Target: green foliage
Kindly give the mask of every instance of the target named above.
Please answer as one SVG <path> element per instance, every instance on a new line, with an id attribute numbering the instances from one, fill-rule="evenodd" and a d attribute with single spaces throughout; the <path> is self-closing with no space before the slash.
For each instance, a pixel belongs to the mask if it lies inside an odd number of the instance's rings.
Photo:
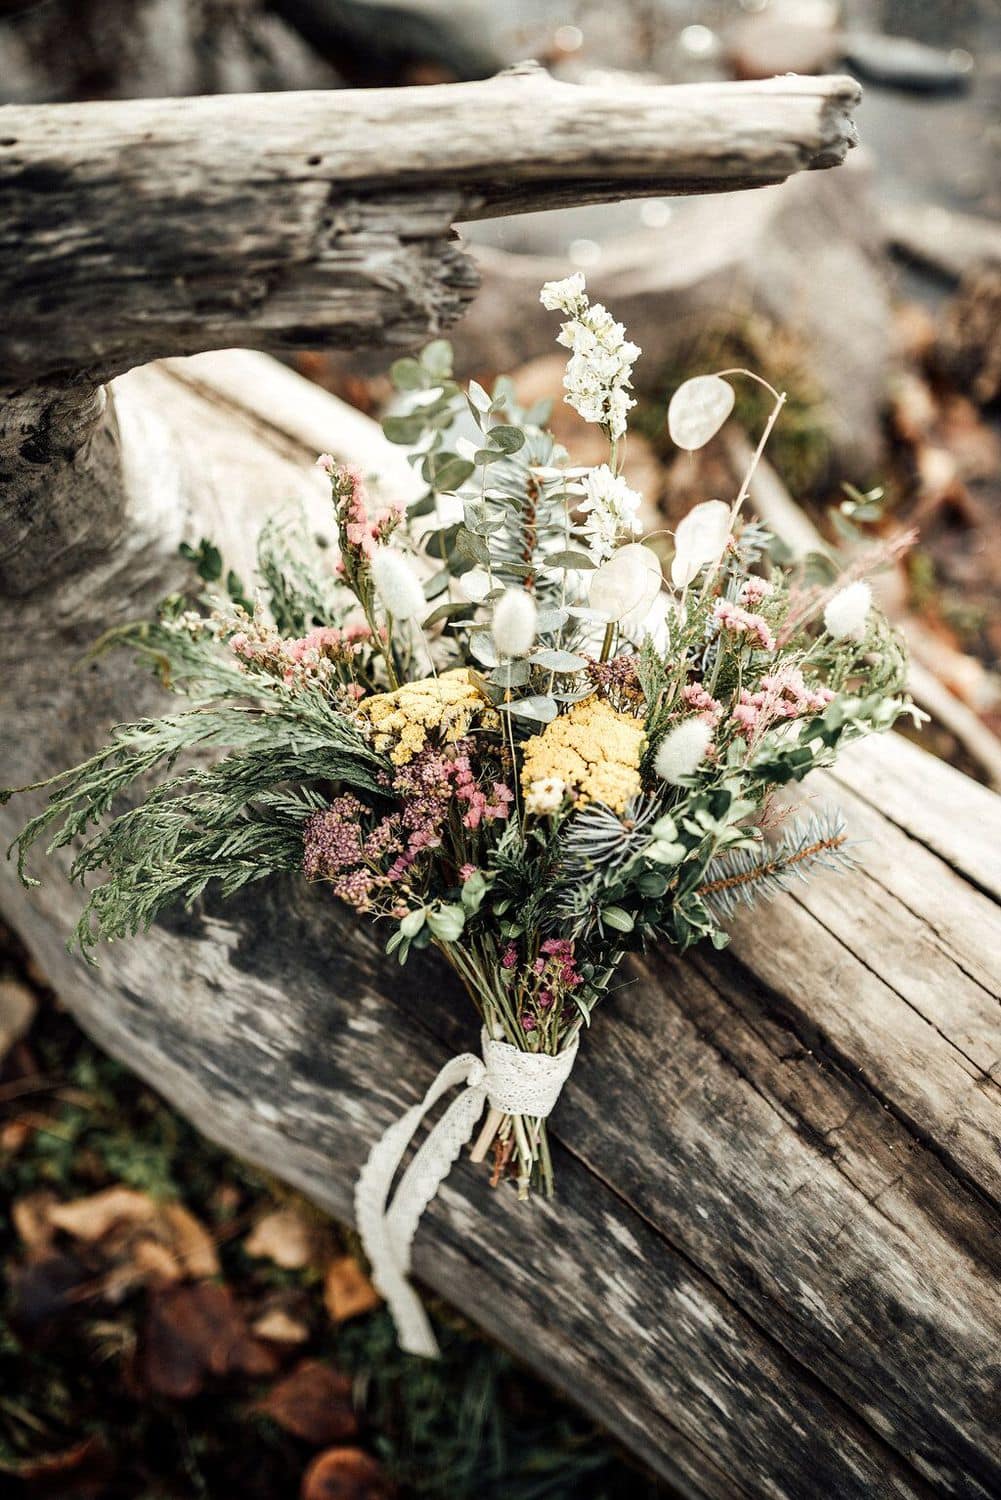
<path id="1" fill-rule="evenodd" d="M 323 554 L 307 530 L 305 516 L 301 513 L 271 517 L 264 525 L 259 536 L 257 554 L 258 572 L 267 592 L 268 608 L 277 629 L 282 635 L 303 636 L 311 627 L 332 624 L 344 615 L 343 591 L 339 590 L 329 568 L 322 568 Z"/>
<path id="2" fill-rule="evenodd" d="M 568 656 L 574 632 L 565 630 L 570 615 L 561 608 L 566 572 L 594 565 L 586 553 L 569 548 L 567 481 L 555 466 L 565 461 L 566 454 L 539 424 L 548 414 L 548 403 L 526 410 L 517 405 L 510 380 L 501 377 L 490 394 L 474 381 L 465 394 L 447 376 L 452 364 L 436 354 L 442 373 L 433 378 L 425 368 L 427 350 L 420 361 L 398 361 L 391 371 L 400 393 L 437 391 L 435 398 L 382 422 L 387 438 L 414 448 L 413 458 L 429 490 L 411 509 L 410 516 L 428 522 L 422 548 L 441 565 L 441 572 L 425 586 L 430 599 L 475 567 L 489 569 L 491 588 L 484 602 L 488 604 L 506 587 L 529 587 L 542 610 L 540 648 Z M 514 716 L 543 723 L 537 701 L 551 696 L 538 690 L 559 667 L 545 660 L 499 666 L 489 638 L 476 630 L 476 606 L 449 604 L 431 612 L 425 627 L 442 622 L 461 659 L 471 656 L 484 671 L 477 677 L 487 695 L 496 703 L 508 702 Z M 459 416 L 469 414 L 479 429 L 482 439 L 472 458 L 461 457 L 447 446 Z M 463 523 L 438 520 L 440 497 L 457 494 L 464 500 Z"/>
<path id="3" fill-rule="evenodd" d="M 161 911 L 180 902 L 189 907 L 214 880 L 225 895 L 274 872 L 299 868 L 302 855 L 302 823 L 323 802 L 313 784 L 336 781 L 377 795 L 383 763 L 353 726 L 317 693 L 292 694 L 268 678 L 256 684 L 267 704 L 224 703 L 175 716 L 118 727 L 109 745 L 83 765 L 57 777 L 47 806 L 14 840 L 23 879 L 25 854 L 36 840 L 52 830 L 47 853 L 68 846 L 102 822 L 116 802 L 152 773 L 168 773 L 182 755 L 223 746 L 230 752 L 207 768 L 192 764 L 154 786 L 139 805 L 118 815 L 79 846 L 70 868 L 73 880 L 101 870 L 107 878 L 92 890 L 74 937 L 86 953 L 98 939 L 121 937 L 145 930 Z M 226 667 L 215 683 L 220 692 L 248 689 L 248 679 Z M 162 646 L 178 644 L 182 673 L 190 666 L 189 642 L 167 633 Z M 205 685 L 201 670 L 186 679 Z"/>
<path id="4" fill-rule="evenodd" d="M 193 563 L 199 577 L 206 582 L 216 582 L 222 577 L 223 569 L 222 555 L 216 545 L 207 538 L 202 538 L 196 548 L 185 542 L 181 543 L 179 548 L 180 556 Z"/>
<path id="5" fill-rule="evenodd" d="M 839 812 L 831 811 L 796 820 L 773 845 L 763 841 L 734 849 L 712 860 L 705 870 L 705 882 L 700 891 L 701 898 L 720 924 L 730 920 L 741 905 L 751 908 L 758 900 L 773 898 L 797 879 L 805 881 L 808 872 L 817 868 L 852 869 L 856 862 L 853 851 L 848 847 L 844 820 Z"/>

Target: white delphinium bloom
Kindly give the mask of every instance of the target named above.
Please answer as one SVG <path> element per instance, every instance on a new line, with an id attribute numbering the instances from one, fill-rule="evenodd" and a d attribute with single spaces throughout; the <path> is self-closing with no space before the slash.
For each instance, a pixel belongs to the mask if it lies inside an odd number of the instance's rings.
<path id="1" fill-rule="evenodd" d="M 654 768 L 658 776 L 671 785 L 678 785 L 695 771 L 704 759 L 713 737 L 713 728 L 702 719 L 693 717 L 685 720 L 669 732 L 660 743 L 654 761 Z"/>
<path id="2" fill-rule="evenodd" d="M 824 624 L 831 636 L 837 639 L 861 640 L 865 635 L 867 620 L 872 604 L 872 593 L 868 583 L 857 581 L 846 586 L 830 599 L 824 610 Z"/>
<path id="3" fill-rule="evenodd" d="M 623 478 L 614 474 L 606 463 L 592 469 L 584 479 L 584 499 L 578 509 L 588 517 L 582 529 L 587 539 L 588 550 L 596 562 L 602 562 L 611 556 L 623 532 L 638 534 L 642 528 L 637 514 L 641 501 L 640 495 L 629 487 Z"/>
<path id="4" fill-rule="evenodd" d="M 604 426 L 614 441 L 626 432 L 627 413 L 636 402 L 627 394 L 633 363 L 641 352 L 638 346 L 625 338 L 625 330 L 602 304 L 589 305 L 583 274 L 578 272 L 562 281 L 546 283 L 539 298 L 547 309 L 564 311 L 568 316 L 556 339 L 572 352 L 564 378 L 565 399 L 584 419 Z"/>
<path id="5" fill-rule="evenodd" d="M 494 609 L 492 627 L 493 641 L 500 656 L 509 658 L 524 657 L 530 652 L 536 636 L 537 610 L 534 598 L 523 589 L 509 588 L 498 601 Z"/>
<path id="6" fill-rule="evenodd" d="M 388 615 L 401 620 L 418 618 L 423 615 L 427 607 L 422 585 L 415 571 L 400 553 L 389 547 L 380 547 L 373 554 L 370 565 L 373 584 L 377 595 Z"/>
<path id="7" fill-rule="evenodd" d="M 627 427 L 627 415 L 629 410 L 636 405 L 636 401 L 625 392 L 620 386 L 610 392 L 607 399 L 604 423 L 608 428 L 612 438 L 617 439 L 625 434 Z"/>
<path id="8" fill-rule="evenodd" d="M 545 777 L 534 780 L 529 786 L 525 796 L 525 809 L 530 814 L 538 816 L 546 816 L 558 811 L 562 804 L 567 792 L 566 782 L 557 777 Z"/>
<path id="9" fill-rule="evenodd" d="M 674 588 L 686 589 L 703 567 L 716 564 L 722 556 L 730 533 L 731 517 L 730 509 L 723 501 L 711 500 L 696 505 L 680 522 L 675 533 L 675 553 L 671 567 L 671 577 Z"/>
<path id="10" fill-rule="evenodd" d="M 582 298 L 586 303 L 585 288 L 585 279 L 583 273 L 579 271 L 561 280 L 550 281 L 544 284 L 540 293 L 540 300 L 544 308 L 550 311 L 562 311 L 572 315 L 579 308 Z"/>

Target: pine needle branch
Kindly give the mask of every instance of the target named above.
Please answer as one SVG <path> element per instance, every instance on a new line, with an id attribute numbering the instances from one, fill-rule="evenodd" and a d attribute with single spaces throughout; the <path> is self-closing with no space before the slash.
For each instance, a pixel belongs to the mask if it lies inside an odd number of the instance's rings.
<path id="1" fill-rule="evenodd" d="M 813 868 L 853 868 L 857 862 L 847 847 L 848 837 L 840 812 L 812 816 L 794 825 L 777 845 L 759 844 L 747 849 L 734 850 L 712 861 L 706 871 L 708 878 L 696 891 L 720 923 L 730 920 L 740 906 L 752 907 L 758 899 L 770 899 L 789 887 L 794 879 L 804 879 Z"/>

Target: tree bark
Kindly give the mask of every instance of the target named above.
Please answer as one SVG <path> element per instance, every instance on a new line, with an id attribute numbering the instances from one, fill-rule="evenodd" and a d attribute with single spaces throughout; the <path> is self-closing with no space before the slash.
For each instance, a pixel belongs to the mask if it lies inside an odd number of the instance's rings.
<path id="1" fill-rule="evenodd" d="M 557 1202 L 523 1205 L 460 1162 L 420 1229 L 416 1272 L 603 1420 L 686 1496 L 987 1497 L 1001 1490 L 997 1421 L 999 1124 L 997 1001 L 1001 988 L 1001 818 L 989 793 L 893 736 L 858 749 L 812 791 L 844 803 L 864 866 L 856 876 L 822 878 L 738 923 L 729 952 L 658 953 L 633 966 L 600 1013 L 554 1118 Z M 67 955 L 63 941 L 80 898 L 50 866 L 41 890 L 24 893 L 6 868 L 1 889 L 4 914 L 25 936 L 65 1002 L 100 1043 L 137 1070 L 213 1138 L 294 1183 L 341 1218 L 350 1217 L 352 1180 L 376 1135 L 420 1095 L 444 1057 L 476 1041 L 470 1006 L 447 972 L 427 961 L 401 974 L 371 931 L 321 893 L 296 883 L 256 887 L 224 907 L 211 901 L 103 954 L 96 972 Z M 117 619 L 141 614 L 177 579 L 176 538 L 212 534 L 245 571 L 251 536 L 277 496 L 302 495 L 323 525 L 322 485 L 309 463 L 321 447 L 387 470 L 389 490 L 412 481 L 373 426 L 262 356 L 223 354 L 134 371 L 111 386 L 129 521 L 104 571 L 64 579 L 2 619 L 2 762 L 15 778 L 37 777 L 96 747 L 112 722 L 163 706 L 160 690 L 119 658 L 79 664 L 86 641 Z M 8 835 L 26 815 L 17 803 L 1 814 Z"/>
<path id="2" fill-rule="evenodd" d="M 775 79 L 767 83 L 637 87 L 627 93 L 558 83 L 532 64 L 485 82 L 426 88 L 59 105 L 0 109 L 0 289 L 6 312 L 0 335 L 0 383 L 25 382 L 86 370 L 99 380 L 155 357 L 239 344 L 267 347 L 415 343 L 455 321 L 474 293 L 475 276 L 450 231 L 454 220 L 652 193 L 717 191 L 778 181 L 795 171 L 839 163 L 854 138 L 850 115 L 860 91 L 850 79 Z"/>
<path id="3" fill-rule="evenodd" d="M 158 356 L 243 344 L 284 350 L 326 344 L 412 347 L 455 323 L 476 291 L 476 272 L 452 232 L 453 221 L 482 214 L 642 193 L 753 185 L 840 160 L 854 139 L 850 113 L 860 91 L 850 79 L 777 79 L 770 84 L 638 88 L 624 100 L 609 91 L 558 84 L 531 63 L 485 83 L 440 88 L 121 102 L 0 109 L 0 290 L 6 313 L 0 331 L 0 584 L 11 594 L 29 595 L 66 566 L 87 567 L 119 532 L 127 501 L 114 460 L 114 432 L 101 428 L 96 383 Z"/>

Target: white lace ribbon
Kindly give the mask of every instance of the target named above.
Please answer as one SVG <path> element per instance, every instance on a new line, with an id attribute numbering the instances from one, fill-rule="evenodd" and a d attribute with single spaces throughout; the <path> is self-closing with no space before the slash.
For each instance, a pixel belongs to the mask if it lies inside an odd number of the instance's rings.
<path id="1" fill-rule="evenodd" d="M 485 1030 L 481 1034 L 483 1060 L 470 1053 L 458 1055 L 444 1065 L 422 1100 L 385 1131 L 373 1148 L 358 1178 L 355 1191 L 356 1224 L 371 1265 L 373 1284 L 386 1301 L 394 1319 L 401 1347 L 407 1352 L 433 1358 L 439 1350 L 423 1306 L 408 1280 L 412 1242 L 421 1217 L 471 1135 L 486 1103 L 504 1113 L 545 1119 L 551 1112 L 576 1059 L 578 1039 L 558 1054 L 529 1053 L 489 1037 Z M 391 1203 L 389 1199 L 392 1183 L 403 1157 L 422 1120 L 444 1094 L 459 1084 L 465 1085 L 428 1134 L 404 1172 Z"/>

